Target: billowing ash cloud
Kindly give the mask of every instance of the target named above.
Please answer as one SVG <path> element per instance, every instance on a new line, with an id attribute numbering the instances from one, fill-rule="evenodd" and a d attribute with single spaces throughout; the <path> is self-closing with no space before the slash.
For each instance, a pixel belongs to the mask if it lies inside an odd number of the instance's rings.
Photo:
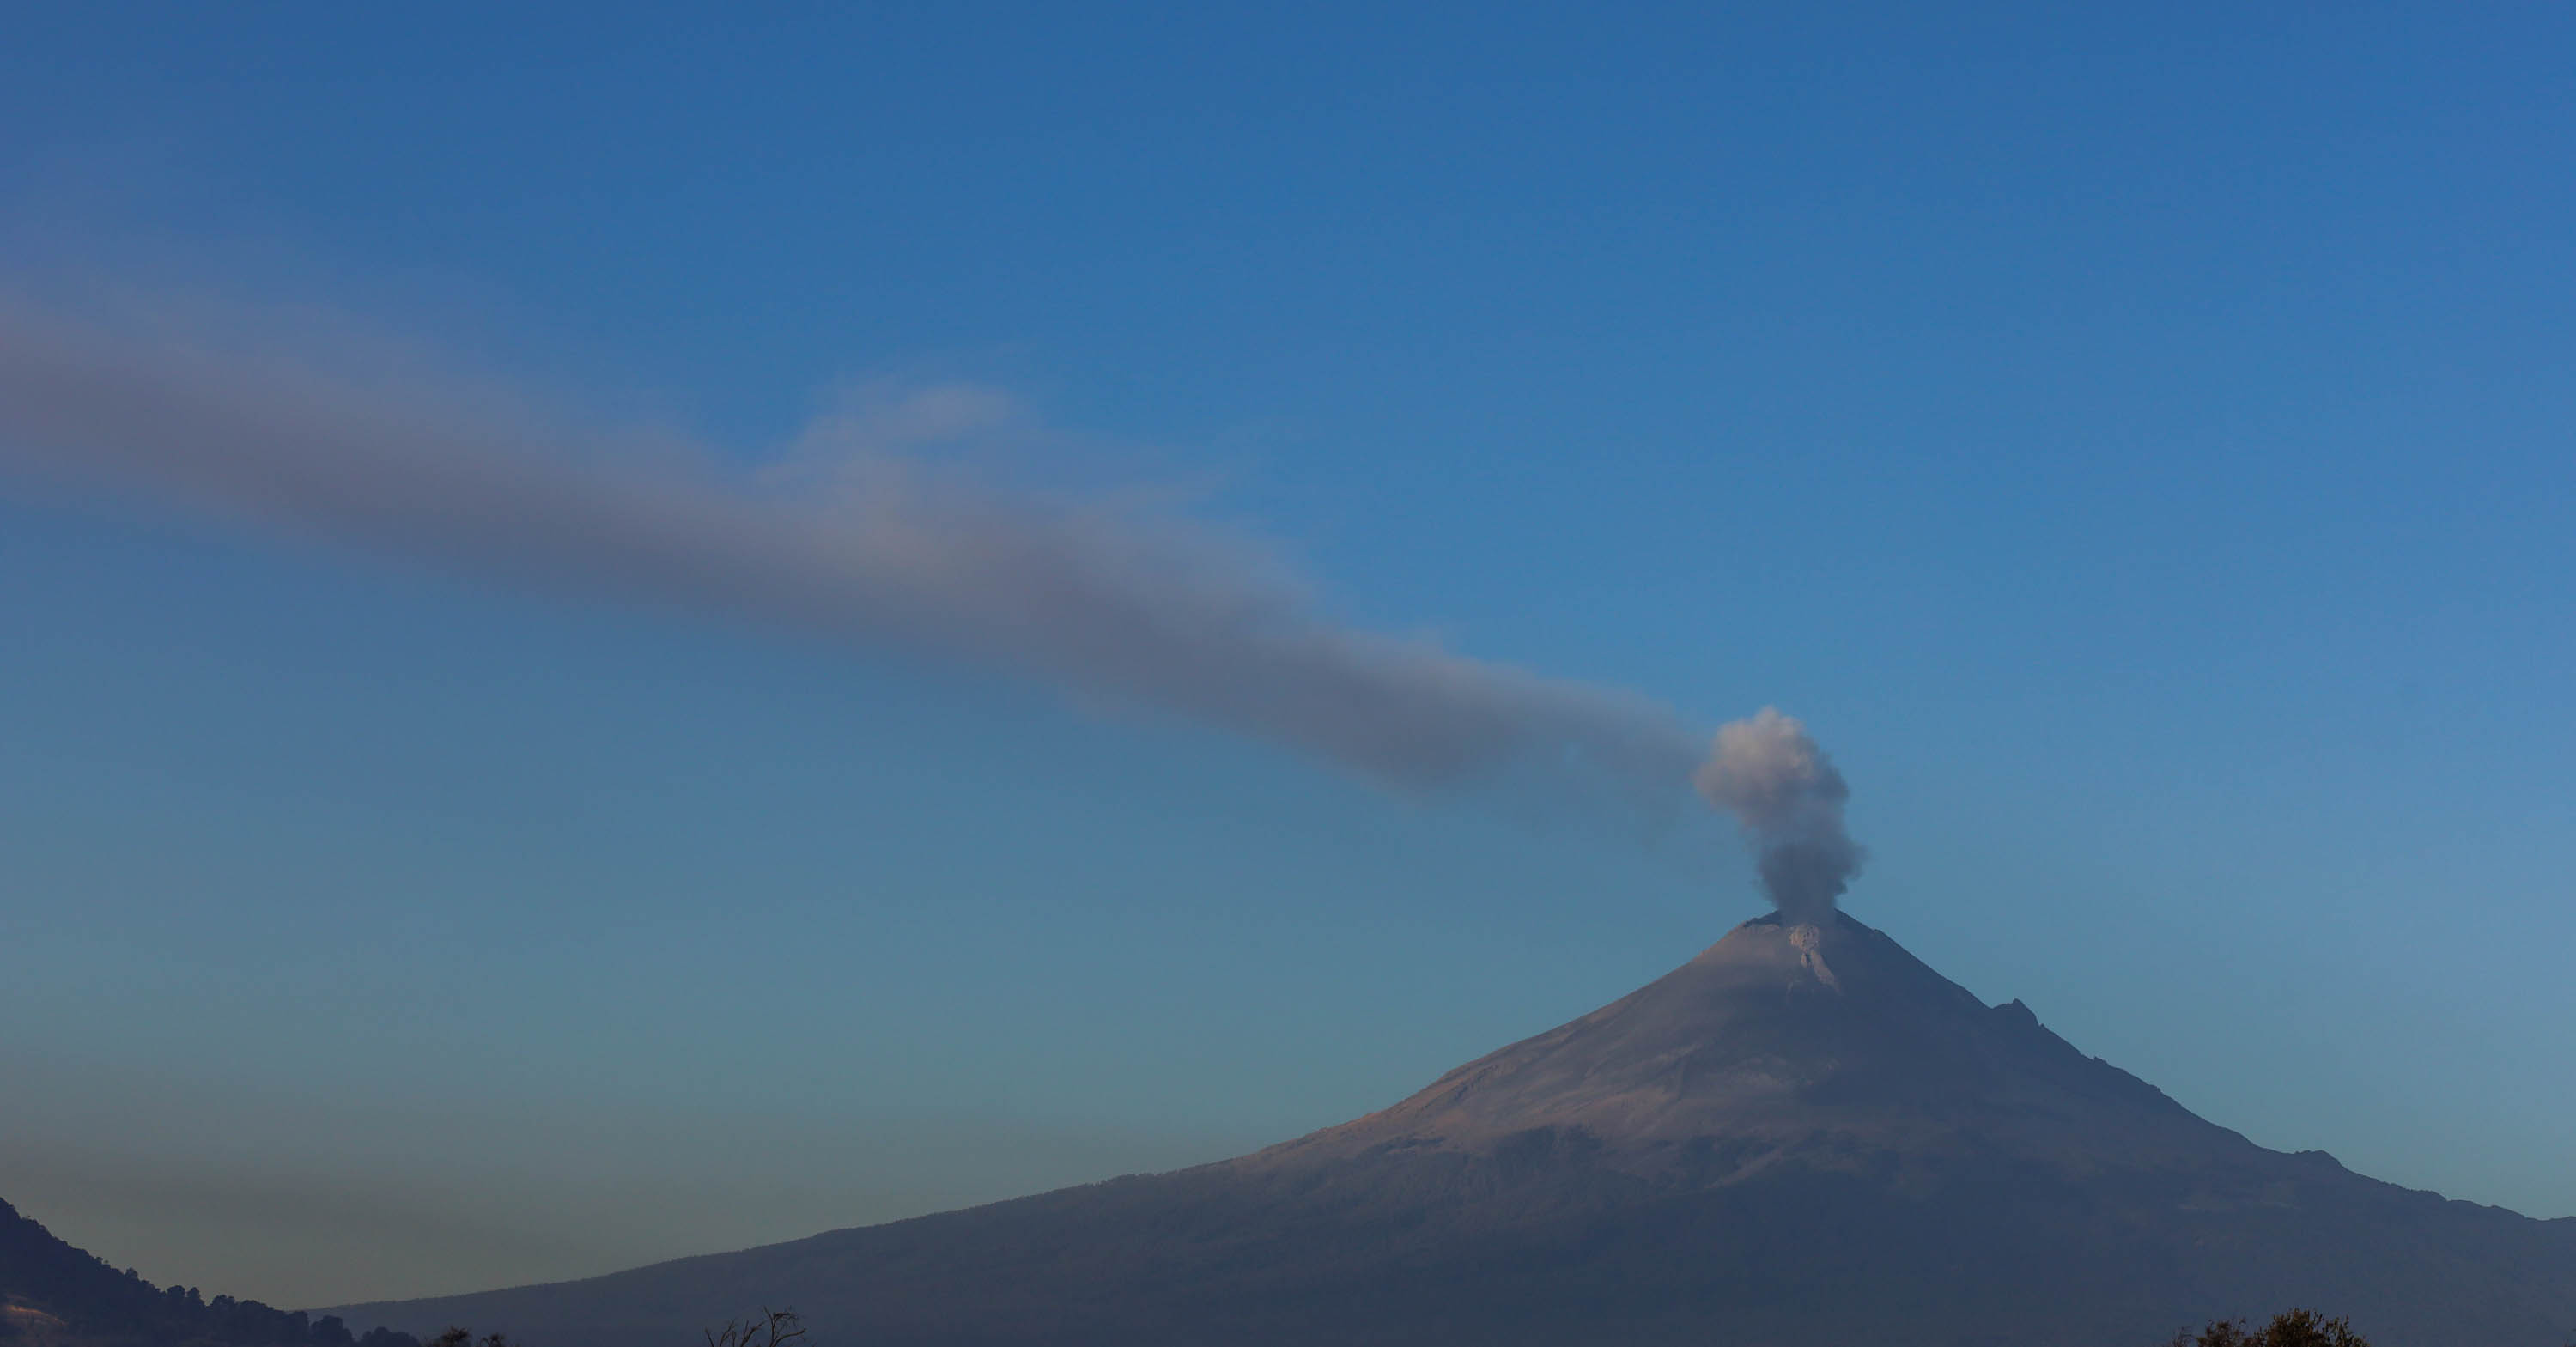
<path id="1" fill-rule="evenodd" d="M 1792 920 L 1812 923 L 1828 915 L 1866 855 L 1845 831 L 1844 806 L 1850 792 L 1844 779 L 1798 720 L 1767 707 L 1752 718 L 1729 723 L 1717 735 L 1714 751 L 1696 773 L 1696 785 L 1705 798 L 1736 815 L 1757 851 L 1760 879 L 1772 901 Z"/>
<path id="2" fill-rule="evenodd" d="M 325 376 L 311 362 L 242 356 L 174 342 L 119 340 L 94 328 L 0 303 L 0 469 L 117 488 L 257 528 L 572 590 L 662 603 L 786 627 L 866 647 L 1004 666 L 1086 698 L 1153 708 L 1283 745 L 1401 788 L 1435 788 L 1510 768 L 1654 809 L 1681 795 L 1706 741 L 1669 708 L 1618 690 L 1548 678 L 1338 623 L 1255 541 L 1144 507 L 975 486 L 931 470 L 902 450 L 1014 415 L 990 390 L 947 386 L 819 420 L 777 467 L 730 474 L 685 448 L 579 456 L 525 415 L 466 418 L 425 389 Z M 1763 845 L 1765 882 L 1782 902 L 1838 892 L 1855 851 L 1815 823 L 1818 793 L 1756 789 L 1731 725 L 1701 782 L 1713 800 L 1737 813 Z M 1746 733 L 1767 737 L 1783 721 L 1769 712 Z M 1837 826 L 1842 783 L 1828 777 Z"/>

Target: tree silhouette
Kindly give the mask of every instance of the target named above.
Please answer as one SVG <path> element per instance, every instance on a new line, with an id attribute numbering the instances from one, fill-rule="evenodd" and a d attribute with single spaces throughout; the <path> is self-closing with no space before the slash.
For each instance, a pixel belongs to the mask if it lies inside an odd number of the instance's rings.
<path id="1" fill-rule="evenodd" d="M 792 1310 L 771 1310 L 764 1306 L 760 1315 L 747 1320 L 729 1321 L 720 1329 L 703 1330 L 709 1347 L 782 1347 L 806 1336 L 807 1330 L 801 1326 L 801 1318 Z"/>
<path id="2" fill-rule="evenodd" d="M 2293 1309 L 2275 1317 L 2259 1331 L 2251 1329 L 2242 1321 L 2214 1321 L 2194 1335 L 2188 1329 L 2174 1338 L 2170 1347 L 2370 1347 L 2368 1341 L 2352 1331 L 2346 1318 L 2328 1318 L 2307 1309 Z"/>

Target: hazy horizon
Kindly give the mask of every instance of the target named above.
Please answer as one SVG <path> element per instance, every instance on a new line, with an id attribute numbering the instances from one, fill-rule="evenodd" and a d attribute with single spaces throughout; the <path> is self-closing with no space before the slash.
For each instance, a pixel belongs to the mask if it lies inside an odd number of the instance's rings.
<path id="1" fill-rule="evenodd" d="M 149 1279 L 299 1307 L 549 1280 L 1231 1155 L 1393 1103 L 1452 1066 L 1627 994 L 1767 908 L 1736 826 L 1689 795 L 1706 733 L 1776 705 L 1829 750 L 1869 857 L 1844 906 L 1989 1003 L 2019 998 L 2063 1036 L 2261 1144 L 2538 1217 L 2576 1216 L 2572 774 L 2576 496 L 2563 82 L 2576 25 L 2562 13 L 1907 14 L 1853 6 L 1776 17 L 1329 10 L 1269 16 L 971 7 L 718 21 L 626 7 L 552 16 L 61 11 L 21 21 L 0 78 L 0 499 L 0 1199 Z M 851 560 L 849 517 L 924 541 Z M 82 400 L 62 370 L 116 368 Z"/>

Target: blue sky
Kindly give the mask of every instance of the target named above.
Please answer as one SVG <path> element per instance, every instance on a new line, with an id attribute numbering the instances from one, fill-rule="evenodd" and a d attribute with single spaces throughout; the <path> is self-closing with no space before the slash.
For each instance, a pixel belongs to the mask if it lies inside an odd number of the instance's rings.
<path id="1" fill-rule="evenodd" d="M 747 466 L 766 460 L 854 384 L 1006 389 L 1044 428 L 1004 466 L 1036 479 L 1174 486 L 1194 518 L 1273 541 L 1340 620 L 1658 699 L 1709 726 L 1774 702 L 1805 718 L 1853 782 L 1852 824 L 1875 856 L 1846 905 L 1990 1001 L 2022 997 L 2054 1028 L 2261 1142 L 2541 1216 L 2576 1214 L 2572 634 L 2576 509 L 2569 14 L 2554 6 L 1912 10 L 1022 9 L 961 4 L 729 17 L 637 6 L 420 13 L 95 7 L 16 17 L 0 50 L 0 287 L 57 306 L 225 312 L 284 342 L 362 345 L 606 423 L 666 427 Z M 1089 704 L 1027 679 L 406 561 L 0 477 L 0 1067 L 42 1088 L 9 1092 L 0 1196 L 146 1275 L 297 1304 L 560 1276 L 1230 1153 L 1386 1104 L 1459 1061 L 1615 998 L 1762 909 L 1737 849 L 1713 821 L 1660 836 L 1491 791 L 1417 797 L 1174 718 Z"/>

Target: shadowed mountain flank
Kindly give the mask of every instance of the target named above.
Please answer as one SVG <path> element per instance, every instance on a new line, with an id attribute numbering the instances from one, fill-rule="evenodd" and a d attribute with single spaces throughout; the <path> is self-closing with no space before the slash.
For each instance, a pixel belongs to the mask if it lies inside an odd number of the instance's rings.
<path id="1" fill-rule="evenodd" d="M 2068 1045 L 2017 1002 L 1990 1008 L 1861 922 L 1839 914 L 1816 926 L 1758 918 L 1665 977 L 1592 1014 L 1459 1067 L 1392 1108 L 1234 1160 L 574 1282 L 343 1311 L 412 1328 L 473 1321 L 553 1347 L 672 1340 L 757 1303 L 792 1304 L 839 1340 L 901 1345 L 1550 1344 L 2146 1344 L 2201 1318 L 2327 1305 L 2379 1340 L 2428 1347 L 2561 1347 L 2576 1324 L 2576 1220 L 2542 1222 L 2357 1176 L 2321 1153 L 2279 1154 L 2197 1117 L 2145 1083 Z"/>
<path id="2" fill-rule="evenodd" d="M 46 1227 L 0 1200 L 0 1343 L 37 1347 L 421 1347 L 412 1337 L 377 1329 L 356 1338 L 341 1321 L 219 1295 L 208 1301 L 193 1287 L 159 1287 L 53 1235 Z"/>

